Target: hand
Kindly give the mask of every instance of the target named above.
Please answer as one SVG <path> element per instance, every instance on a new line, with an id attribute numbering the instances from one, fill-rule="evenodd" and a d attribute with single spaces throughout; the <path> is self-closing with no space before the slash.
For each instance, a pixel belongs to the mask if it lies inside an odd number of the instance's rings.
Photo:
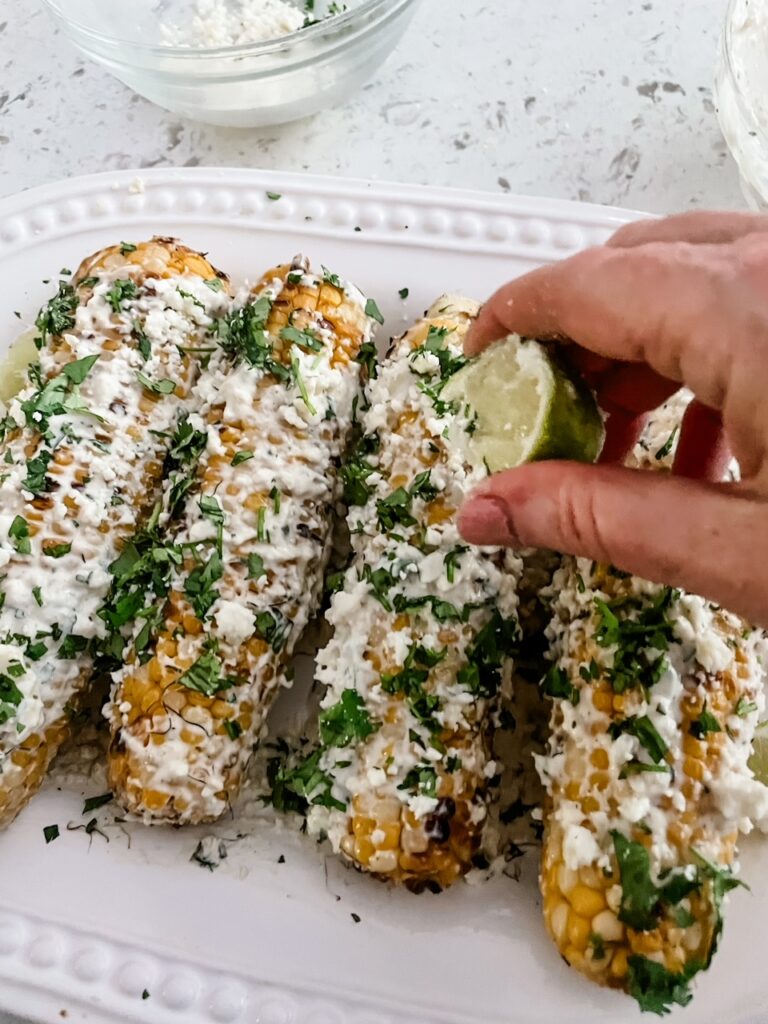
<path id="1" fill-rule="evenodd" d="M 464 345 L 470 355 L 511 331 L 531 337 L 562 339 L 608 414 L 606 447 L 599 466 L 554 461 L 529 464 L 491 477 L 471 494 L 460 511 L 459 529 L 471 543 L 546 547 L 607 562 L 633 574 L 699 593 L 768 627 L 768 217 L 697 213 L 629 225 L 618 231 L 606 245 L 532 272 L 502 287 L 484 306 Z M 636 440 L 646 415 L 684 383 L 697 396 L 685 415 L 672 475 L 629 470 L 617 464 Z M 740 483 L 719 483 L 730 456 L 726 436 L 742 470 Z"/>

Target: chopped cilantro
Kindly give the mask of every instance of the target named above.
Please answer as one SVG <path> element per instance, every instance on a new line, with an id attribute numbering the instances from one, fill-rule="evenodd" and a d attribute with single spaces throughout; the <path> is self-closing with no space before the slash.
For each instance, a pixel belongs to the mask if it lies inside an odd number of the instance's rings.
<path id="1" fill-rule="evenodd" d="M 619 870 L 622 893 L 620 908 L 618 914 L 619 919 L 630 927 L 642 931 L 653 930 L 658 926 L 663 904 L 673 906 L 701 887 L 701 872 L 697 871 L 695 877 L 689 878 L 685 871 L 673 875 L 661 886 L 656 886 L 651 877 L 649 852 L 642 844 L 628 839 L 615 829 L 611 834 L 614 844 L 614 850 Z"/>
<path id="2" fill-rule="evenodd" d="M 635 954 L 628 957 L 628 989 L 631 996 L 636 999 L 641 1010 L 655 1013 L 662 1015 L 669 1012 L 672 1005 L 686 1006 L 693 997 L 688 984 L 691 977 L 701 969 L 702 965 L 696 962 L 689 963 L 685 969 L 678 973 L 670 972 L 665 966 L 640 955 Z"/>
<path id="3" fill-rule="evenodd" d="M 220 278 L 216 277 L 209 279 L 205 279 L 204 283 L 211 291 L 218 292 L 222 291 L 223 287 L 223 282 Z"/>
<path id="4" fill-rule="evenodd" d="M 276 201 L 282 198 L 282 194 L 270 191 L 266 191 L 266 197 L 271 201 Z"/>
<path id="5" fill-rule="evenodd" d="M 655 452 L 654 458 L 659 461 L 660 461 L 667 457 L 671 453 L 676 435 L 678 431 L 678 427 L 676 424 L 665 443 Z"/>
<path id="6" fill-rule="evenodd" d="M 267 574 L 264 565 L 263 559 L 258 553 L 253 553 L 248 556 L 247 565 L 248 563 L 248 579 L 257 579 Z"/>
<path id="7" fill-rule="evenodd" d="M 224 513 L 216 497 L 212 495 L 203 495 L 199 500 L 198 505 L 202 515 L 216 524 L 223 524 L 224 520 Z"/>
<path id="8" fill-rule="evenodd" d="M 75 312 L 79 303 L 74 289 L 71 284 L 60 280 L 57 294 L 40 311 L 35 321 L 35 326 L 40 331 L 42 343 L 49 336 L 59 335 L 73 328 L 75 324 Z"/>
<path id="9" fill-rule="evenodd" d="M 449 583 L 455 582 L 455 572 L 458 567 L 461 556 L 469 550 L 469 547 L 465 545 L 458 545 L 448 552 L 444 558 L 444 563 L 446 570 L 446 576 Z"/>
<path id="10" fill-rule="evenodd" d="M 42 551 L 45 556 L 57 559 L 67 554 L 71 551 L 72 545 L 71 543 L 66 543 L 52 544 L 48 543 L 43 545 Z"/>
<path id="11" fill-rule="evenodd" d="M 619 774 L 619 778 L 624 779 L 634 775 L 646 773 L 663 773 L 672 771 L 671 767 L 665 763 L 653 764 L 636 761 L 629 761 L 622 766 Z"/>
<path id="12" fill-rule="evenodd" d="M 285 382 L 291 378 L 291 371 L 275 358 L 273 344 L 265 329 L 272 303 L 268 297 L 263 296 L 254 302 L 249 303 L 216 321 L 216 332 L 222 348 L 237 361 L 243 359 L 252 366 L 273 374 L 279 380 Z"/>
<path id="13" fill-rule="evenodd" d="M 273 510 L 275 515 L 279 514 L 281 506 L 281 491 L 274 485 L 269 492 L 269 496 L 273 502 Z"/>
<path id="14" fill-rule="evenodd" d="M 745 717 L 759 709 L 755 702 L 749 701 L 742 695 L 737 702 L 734 712 L 738 717 Z"/>
<path id="15" fill-rule="evenodd" d="M 85 814 L 97 809 L 111 802 L 113 798 L 113 794 L 109 792 L 98 796 L 87 798 L 84 803 L 82 814 Z"/>
<path id="16" fill-rule="evenodd" d="M 142 1000 L 146 1000 L 151 997 L 150 996 L 150 992 L 146 989 L 144 989 L 141 996 Z"/>
<path id="17" fill-rule="evenodd" d="M 655 765 L 661 762 L 668 750 L 667 745 L 648 716 L 631 716 L 620 721 L 613 722 L 609 727 L 610 738 L 617 739 L 621 734 L 626 733 L 637 738 L 641 745 L 649 754 Z"/>
<path id="18" fill-rule="evenodd" d="M 257 540 L 262 544 L 266 539 L 266 532 L 265 528 L 266 516 L 266 510 L 263 506 L 258 509 L 257 516 Z"/>
<path id="19" fill-rule="evenodd" d="M 135 281 L 128 279 L 115 280 L 112 286 L 106 293 L 105 297 L 110 306 L 115 313 L 120 313 L 123 302 L 135 297 L 137 291 Z"/>
<path id="20" fill-rule="evenodd" d="M 601 934 L 592 932 L 588 937 L 588 942 L 593 952 L 593 960 L 604 960 L 606 953 L 605 940 Z"/>
<path id="21" fill-rule="evenodd" d="M 88 645 L 88 638 L 75 634 L 71 634 L 65 637 L 57 652 L 59 657 L 63 659 L 70 659 L 74 658 L 79 654 L 85 651 Z"/>
<path id="22" fill-rule="evenodd" d="M 278 608 L 273 608 L 257 613 L 254 620 L 256 629 L 259 634 L 272 648 L 276 652 L 281 649 L 291 628 L 291 622 L 285 618 Z"/>
<path id="23" fill-rule="evenodd" d="M 427 796 L 434 797 L 437 795 L 437 781 L 438 783 L 437 771 L 433 765 L 424 765 L 422 764 L 415 767 L 408 772 L 403 781 L 397 788 L 400 790 L 415 790 L 420 793 Z"/>
<path id="24" fill-rule="evenodd" d="M 43 832 L 46 844 L 48 844 L 56 839 L 60 836 L 60 832 L 58 824 L 52 824 L 54 825 L 47 826 L 43 828 Z"/>
<path id="25" fill-rule="evenodd" d="M 120 242 L 120 251 L 122 255 L 126 255 L 133 252 L 137 251 L 137 247 L 134 243 Z"/>
<path id="26" fill-rule="evenodd" d="M 322 351 L 323 344 L 314 331 L 310 329 L 300 330 L 293 326 L 289 326 L 282 329 L 280 333 L 281 338 L 309 351 L 315 352 Z"/>
<path id="27" fill-rule="evenodd" d="M 218 551 L 214 550 L 204 564 L 196 566 L 189 574 L 185 581 L 184 588 L 185 594 L 198 618 L 203 620 L 218 597 L 218 592 L 215 587 L 215 583 L 223 576 L 223 564 Z"/>
<path id="28" fill-rule="evenodd" d="M 401 300 L 406 300 L 409 295 L 409 287 L 404 287 L 398 290 L 398 294 Z"/>
<path id="29" fill-rule="evenodd" d="M 323 280 L 333 286 L 343 290 L 343 285 L 340 277 L 323 266 L 322 268 L 323 274 Z"/>
<path id="30" fill-rule="evenodd" d="M 253 458 L 254 456 L 254 452 L 249 450 L 241 450 L 234 455 L 231 461 L 231 466 L 236 466 Z"/>
<path id="31" fill-rule="evenodd" d="M 36 456 L 28 460 L 26 464 L 27 473 L 22 485 L 25 490 L 36 496 L 51 490 L 51 482 L 47 475 L 47 471 L 50 463 L 53 458 L 53 452 L 44 449 Z"/>
<path id="32" fill-rule="evenodd" d="M 304 381 L 300 371 L 300 364 L 297 357 L 291 358 L 291 368 L 293 379 L 300 393 L 302 399 L 308 410 L 311 415 L 316 415 L 317 411 L 311 401 Z"/>
<path id="33" fill-rule="evenodd" d="M 718 720 L 712 713 L 707 710 L 705 701 L 703 709 L 697 721 L 691 723 L 689 731 L 697 739 L 703 739 L 707 734 L 721 732 L 722 730 Z"/>
<path id="34" fill-rule="evenodd" d="M 363 574 L 362 578 L 369 584 L 369 589 L 385 610 L 392 611 L 393 606 L 387 595 L 389 590 L 394 586 L 395 580 L 391 573 L 384 567 L 373 570 L 366 564 L 363 570 Z"/>
<path id="35" fill-rule="evenodd" d="M 132 327 L 132 336 L 136 339 L 138 350 L 145 362 L 151 356 L 151 344 L 150 340 L 146 334 L 138 320 L 134 320 Z"/>
<path id="36" fill-rule="evenodd" d="M 622 598 L 608 603 L 596 597 L 595 603 L 600 619 L 596 633 L 597 642 L 604 647 L 615 647 L 613 666 L 605 671 L 615 693 L 621 693 L 639 685 L 649 687 L 658 681 L 665 669 L 666 662 L 663 656 L 652 656 L 648 651 L 665 652 L 673 635 L 672 625 L 666 617 L 666 612 L 679 593 L 669 588 L 663 588 L 648 606 L 640 604 L 630 598 Z M 630 617 L 633 610 L 637 616 Z"/>
<path id="37" fill-rule="evenodd" d="M 362 344 L 355 360 L 364 368 L 365 376 L 368 380 L 373 380 L 377 378 L 378 372 L 378 356 L 376 347 L 373 342 L 369 341 Z"/>
<path id="38" fill-rule="evenodd" d="M 185 415 L 179 423 L 171 439 L 169 453 L 170 458 L 180 464 L 189 464 L 197 461 L 207 444 L 207 435 L 205 431 L 194 429 Z"/>
<path id="39" fill-rule="evenodd" d="M 234 741 L 238 739 L 242 732 L 242 728 L 238 721 L 234 719 L 225 719 L 222 724 L 225 731 L 230 739 Z"/>
<path id="40" fill-rule="evenodd" d="M 12 522 L 8 532 L 9 538 L 14 541 L 14 548 L 17 553 L 22 554 L 31 554 L 31 547 L 29 526 L 26 520 L 22 517 L 17 515 Z"/>
<path id="41" fill-rule="evenodd" d="M 201 654 L 192 666 L 180 675 L 177 681 L 181 685 L 209 696 L 228 688 L 233 685 L 233 679 L 229 677 L 224 678 L 222 674 L 222 664 L 214 649 L 210 648 Z"/>
<path id="42" fill-rule="evenodd" d="M 384 325 L 384 318 L 376 302 L 371 297 L 366 301 L 365 310 L 366 315 L 370 317 L 380 324 Z"/>
<path id="43" fill-rule="evenodd" d="M 268 761 L 267 776 L 271 791 L 271 800 L 277 810 L 304 813 L 309 805 L 318 805 L 345 811 L 346 805 L 332 795 L 332 780 L 319 766 L 322 750 L 317 749 L 297 766 L 291 768 L 280 758 L 273 758 Z"/>
<path id="44" fill-rule="evenodd" d="M 43 607 L 43 601 L 41 587 L 38 585 L 32 588 L 32 593 L 36 603 L 37 603 L 38 607 Z"/>
<path id="45" fill-rule="evenodd" d="M 175 391 L 176 384 L 173 380 L 167 379 L 163 379 L 152 381 L 145 375 L 139 371 L 136 371 L 136 377 L 143 387 L 153 393 L 160 395 L 168 395 Z"/>
<path id="46" fill-rule="evenodd" d="M 367 483 L 368 477 L 375 471 L 375 467 L 367 460 L 367 456 L 378 452 L 380 441 L 378 434 L 374 432 L 360 438 L 351 457 L 341 466 L 341 475 L 343 486 L 343 499 L 347 505 L 365 505 L 373 490 Z"/>
<path id="47" fill-rule="evenodd" d="M 574 706 L 578 705 L 580 698 L 580 693 L 577 687 L 570 682 L 565 671 L 556 665 L 552 665 L 548 670 L 541 683 L 543 694 L 553 698 L 561 698 L 569 700 Z"/>
<path id="48" fill-rule="evenodd" d="M 344 747 L 357 740 L 362 740 L 373 733 L 379 726 L 372 721 L 362 696 L 355 690 L 345 688 L 338 703 L 320 712 L 319 721 L 320 736 L 325 745 L 331 747 Z"/>

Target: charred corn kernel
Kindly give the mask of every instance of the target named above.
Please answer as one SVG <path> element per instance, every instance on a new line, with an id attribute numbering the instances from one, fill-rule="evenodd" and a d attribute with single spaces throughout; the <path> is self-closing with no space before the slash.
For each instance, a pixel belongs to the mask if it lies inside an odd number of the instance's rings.
<path id="1" fill-rule="evenodd" d="M 490 553 L 463 545 L 456 526 L 457 497 L 485 475 L 484 469 L 472 469 L 445 435 L 460 422 L 460 413 L 438 398 L 439 384 L 462 363 L 462 340 L 478 307 L 473 301 L 448 296 L 436 301 L 423 319 L 395 343 L 378 376 L 368 387 L 363 437 L 346 470 L 354 558 L 328 613 L 335 635 L 318 657 L 317 677 L 327 688 L 322 721 L 334 722 L 350 702 L 359 702 L 365 728 L 341 744 L 329 743 L 321 749 L 320 767 L 332 782 L 334 799 L 347 804 L 345 811 L 312 808 L 308 826 L 332 835 L 344 859 L 385 879 L 416 888 L 450 885 L 470 868 L 481 841 L 489 781 L 494 773 L 490 750 L 494 709 L 511 676 L 511 646 L 517 631 L 517 583 L 523 566 L 513 553 Z M 358 834 L 358 819 L 375 820 L 374 836 L 396 823 L 397 859 L 361 859 L 346 837 Z M 493 649 L 489 665 L 479 654 L 480 647 Z M 420 454 L 429 449 L 428 469 Z M 430 555 L 418 555 L 426 542 Z"/>
<path id="2" fill-rule="evenodd" d="M 351 428 L 361 369 L 356 357 L 372 331 L 365 298 L 351 284 L 324 282 L 301 259 L 267 272 L 244 305 L 234 310 L 219 330 L 221 344 L 194 390 L 206 403 L 205 429 L 188 443 L 197 449 L 196 461 L 178 501 L 179 478 L 169 478 L 165 492 L 165 543 L 179 553 L 165 580 L 166 594 L 159 621 L 147 637 L 144 621 L 135 623 L 134 639 L 140 638 L 150 661 L 136 660 L 117 674 L 110 705 L 112 741 L 108 767 L 111 786 L 124 808 L 145 818 L 184 824 L 215 820 L 233 804 L 266 714 L 288 668 L 296 642 L 319 603 L 338 488 L 337 472 Z M 369 830 L 355 833 L 355 850 L 368 862 L 374 852 Z M 159 713 L 167 719 L 163 743 L 147 743 Z M 141 695 L 157 683 L 163 689 L 157 703 L 147 708 Z M 156 602 L 156 580 L 146 579 L 146 605 Z M 189 771 L 180 778 L 177 764 L 180 739 Z M 163 802 L 145 802 L 146 793 L 164 793 Z"/>
<path id="3" fill-rule="evenodd" d="M 553 697 L 550 751 L 556 760 L 542 765 L 547 798 L 540 884 L 547 927 L 564 958 L 597 982 L 631 990 L 643 1000 L 645 979 L 656 976 L 642 967 L 645 958 L 674 971 L 692 975 L 711 959 L 721 925 L 713 875 L 728 871 L 734 857 L 737 824 L 727 804 L 714 806 L 715 796 L 702 785 L 722 775 L 719 744 L 732 747 L 729 765 L 745 764 L 751 736 L 730 734 L 724 724 L 739 697 L 764 705 L 757 637 L 740 619 L 698 598 L 652 585 L 584 560 L 567 558 L 553 579 L 552 658 L 578 698 Z M 691 925 L 674 904 L 660 899 L 652 909 L 638 913 L 634 885 L 662 886 L 682 876 L 694 886 L 689 894 Z M 690 621 L 698 622 L 700 644 L 709 638 L 726 663 L 716 672 L 690 655 Z M 654 689 L 664 675 L 663 700 L 654 700 Z M 640 822 L 633 812 L 640 799 L 647 808 Z M 590 664 L 589 681 L 571 667 Z M 677 673 L 664 676 L 668 658 Z"/>
<path id="4" fill-rule="evenodd" d="M 92 664 L 91 641 L 105 626 L 98 614 L 111 585 L 110 569 L 161 493 L 162 468 L 181 414 L 193 406 L 189 391 L 200 369 L 194 351 L 205 345 L 231 301 L 224 283 L 217 291 L 205 282 L 219 279 L 213 266 L 172 239 L 157 239 L 131 247 L 115 246 L 90 256 L 39 315 L 39 370 L 10 404 L 0 431 L 0 504 L 5 525 L 0 536 L 4 604 L 0 612 L 4 678 L 0 732 L 0 826 L 10 822 L 37 788 L 68 731 L 69 715 L 88 686 Z M 20 759 L 13 755 L 22 746 L 31 753 Z"/>

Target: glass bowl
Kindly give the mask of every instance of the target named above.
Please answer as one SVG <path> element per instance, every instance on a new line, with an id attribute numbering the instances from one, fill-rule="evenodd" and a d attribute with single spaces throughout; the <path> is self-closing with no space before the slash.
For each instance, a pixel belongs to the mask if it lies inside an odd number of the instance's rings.
<path id="1" fill-rule="evenodd" d="M 134 0 L 133 4 L 117 0 L 44 0 L 66 36 L 83 54 L 104 66 L 118 79 L 149 100 L 180 115 L 213 124 L 236 127 L 248 127 L 277 124 L 301 118 L 349 98 L 392 52 L 406 27 L 419 0 L 352 0 L 347 11 L 269 42 L 207 48 L 179 47 L 161 42 L 160 22 L 179 22 L 178 11 L 192 8 L 191 0 Z"/>
<path id="2" fill-rule="evenodd" d="M 739 169 L 742 190 L 748 204 L 754 209 L 768 209 L 768 0 L 730 0 L 722 33 L 715 78 L 715 102 L 721 130 Z"/>

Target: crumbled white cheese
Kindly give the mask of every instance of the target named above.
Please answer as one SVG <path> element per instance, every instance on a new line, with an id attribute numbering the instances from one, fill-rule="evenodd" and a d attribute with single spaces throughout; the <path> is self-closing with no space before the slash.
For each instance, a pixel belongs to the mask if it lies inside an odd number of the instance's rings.
<path id="1" fill-rule="evenodd" d="M 196 0 L 194 12 L 186 25 L 162 23 L 160 27 L 163 41 L 173 46 L 184 47 L 209 48 L 244 45 L 264 42 L 295 32 L 304 25 L 305 17 L 297 6 L 284 0 L 237 0 L 233 4 L 222 0 Z"/>

